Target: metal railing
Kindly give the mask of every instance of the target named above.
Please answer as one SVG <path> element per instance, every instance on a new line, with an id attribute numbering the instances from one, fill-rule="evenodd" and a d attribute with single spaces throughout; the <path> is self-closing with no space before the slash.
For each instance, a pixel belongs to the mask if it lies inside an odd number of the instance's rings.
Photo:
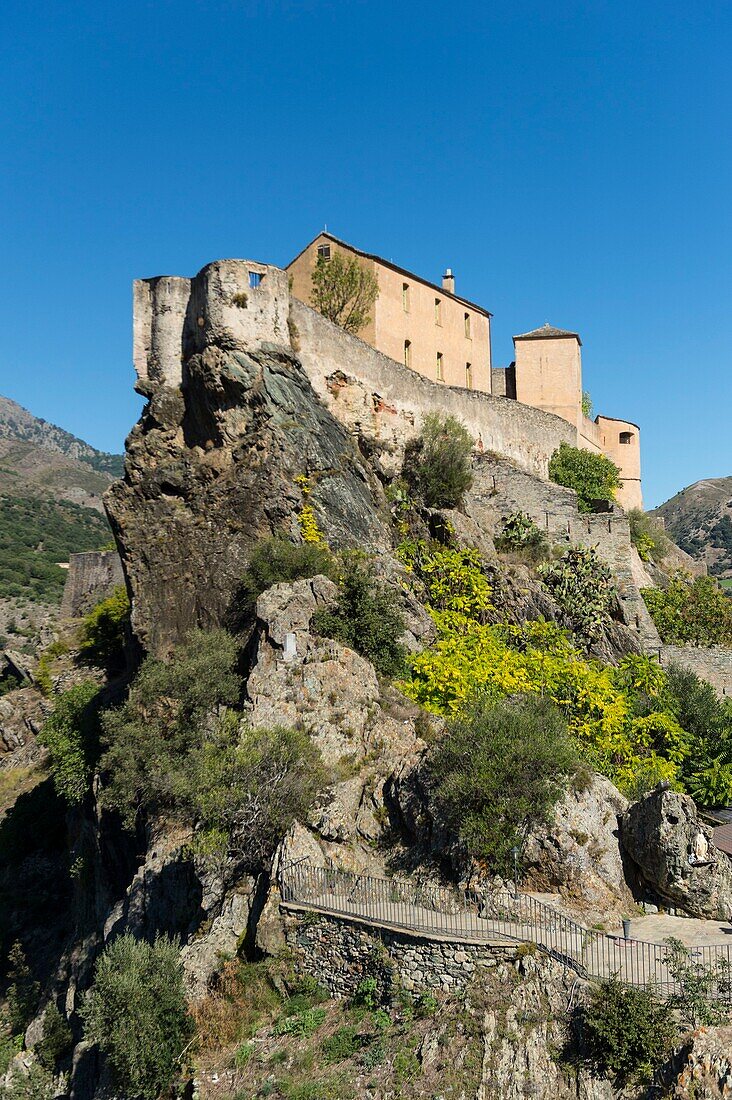
<path id="1" fill-rule="evenodd" d="M 529 895 L 504 891 L 490 893 L 366 876 L 340 870 L 313 866 L 304 861 L 284 867 L 280 877 L 282 903 L 330 915 L 354 918 L 373 926 L 398 929 L 438 940 L 447 938 L 474 944 L 530 943 L 586 978 L 616 977 L 630 985 L 652 986 L 663 995 L 679 991 L 669 965 L 673 949 L 668 943 L 657 943 L 616 936 L 585 927 L 550 906 Z M 732 943 L 688 947 L 690 962 L 708 967 L 726 964 L 732 977 Z M 716 994 L 729 1000 L 729 983 L 722 974 Z"/>

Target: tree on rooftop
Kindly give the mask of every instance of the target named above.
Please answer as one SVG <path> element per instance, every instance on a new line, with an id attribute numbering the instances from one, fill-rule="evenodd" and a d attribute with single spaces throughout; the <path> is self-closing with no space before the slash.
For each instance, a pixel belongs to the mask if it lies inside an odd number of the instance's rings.
<path id="1" fill-rule="evenodd" d="M 353 334 L 357 334 L 370 320 L 370 312 L 378 295 L 378 283 L 376 275 L 353 256 L 348 257 L 336 250 L 329 259 L 319 255 L 312 277 L 311 305 L 328 319 Z"/>

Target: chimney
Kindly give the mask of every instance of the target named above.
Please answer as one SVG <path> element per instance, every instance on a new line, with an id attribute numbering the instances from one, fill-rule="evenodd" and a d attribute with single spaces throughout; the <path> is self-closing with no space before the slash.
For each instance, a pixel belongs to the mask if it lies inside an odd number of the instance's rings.
<path id="1" fill-rule="evenodd" d="M 447 268 L 442 278 L 442 283 L 443 289 L 450 293 L 455 294 L 455 278 L 451 268 Z"/>

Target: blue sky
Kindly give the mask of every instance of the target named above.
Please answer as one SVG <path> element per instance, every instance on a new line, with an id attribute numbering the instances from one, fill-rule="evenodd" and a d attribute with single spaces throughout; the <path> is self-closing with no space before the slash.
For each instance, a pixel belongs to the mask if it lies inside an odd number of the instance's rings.
<path id="1" fill-rule="evenodd" d="M 732 4 L 714 2 L 467 2 L 345 0 L 96 0 L 7 0 L 3 7 L 4 57 L 0 73 L 0 213 L 4 256 L 0 274 L 5 323 L 0 349 L 0 391 L 106 450 L 120 449 L 141 405 L 131 389 L 131 279 L 163 273 L 192 274 L 211 259 L 235 255 L 284 265 L 321 226 L 434 280 L 452 265 L 460 292 L 494 311 L 494 361 L 504 366 L 512 357 L 511 336 L 547 321 L 582 333 L 585 381 L 598 410 L 642 425 L 646 503 L 653 506 L 696 478 L 732 474 L 728 429 L 732 394 L 731 237 Z"/>

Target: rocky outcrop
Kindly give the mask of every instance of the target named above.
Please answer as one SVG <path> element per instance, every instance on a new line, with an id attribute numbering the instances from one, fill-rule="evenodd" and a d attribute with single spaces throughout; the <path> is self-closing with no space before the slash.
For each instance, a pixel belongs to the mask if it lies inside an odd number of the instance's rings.
<path id="1" fill-rule="evenodd" d="M 685 1063 L 672 1093 L 673 1100 L 730 1100 L 732 1096 L 732 1026 L 700 1030 L 692 1035 L 683 1054 Z"/>
<path id="2" fill-rule="evenodd" d="M 234 294 L 243 306 L 230 308 L 221 322 L 221 304 L 246 276 L 246 266 L 235 260 L 208 265 L 192 283 L 191 311 L 183 332 L 181 384 L 173 386 L 166 375 L 149 370 L 138 386 L 150 402 L 128 440 L 125 479 L 112 487 L 106 499 L 133 599 L 133 628 L 144 649 L 162 654 L 193 627 L 219 626 L 233 611 L 251 546 L 258 538 L 280 531 L 297 540 L 300 536 L 298 517 L 304 503 L 299 477 L 309 478 L 308 503 L 331 546 L 383 550 L 391 544 L 387 524 L 382 518 L 383 497 L 378 481 L 360 456 L 347 430 L 323 407 L 290 347 L 269 343 L 253 309 L 248 311 L 246 293 Z"/>
<path id="3" fill-rule="evenodd" d="M 585 789 L 570 789 L 556 808 L 552 823 L 536 830 L 528 837 L 523 857 L 527 878 L 525 883 L 530 889 L 548 891 L 558 890 L 574 909 L 578 909 L 594 921 L 616 920 L 633 906 L 633 897 L 627 882 L 619 841 L 620 819 L 628 808 L 628 802 L 608 779 L 596 774 Z"/>
<path id="4" fill-rule="evenodd" d="M 4 754 L 15 754 L 13 762 L 26 764 L 41 757 L 42 751 L 35 741 L 35 736 L 41 728 L 48 706 L 35 688 L 25 688 L 9 693 L 0 699 L 0 760 Z M 18 754 L 19 750 L 25 750 L 21 758 Z"/>
<path id="5" fill-rule="evenodd" d="M 688 796 L 666 789 L 657 789 L 633 805 L 623 817 L 621 823 L 621 841 L 624 850 L 635 865 L 641 884 L 667 902 L 697 917 L 721 920 L 729 919 L 732 914 L 732 860 L 713 846 L 711 829 L 700 820 L 693 800 Z"/>

